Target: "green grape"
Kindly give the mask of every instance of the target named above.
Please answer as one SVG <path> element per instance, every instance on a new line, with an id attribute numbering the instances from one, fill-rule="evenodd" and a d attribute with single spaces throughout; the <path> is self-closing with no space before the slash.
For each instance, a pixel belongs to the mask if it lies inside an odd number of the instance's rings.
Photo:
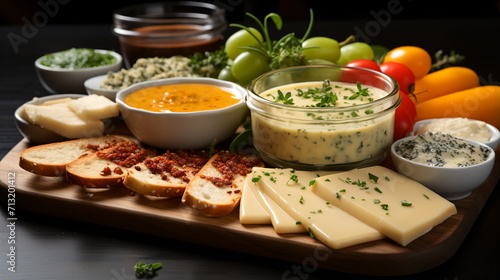
<path id="1" fill-rule="evenodd" d="M 225 46 L 225 50 L 229 58 L 234 60 L 238 55 L 247 50 L 240 47 L 255 47 L 259 46 L 263 39 L 262 34 L 256 29 L 251 27 L 247 29 L 255 36 L 254 38 L 247 30 L 243 29 L 240 30 L 231 35 L 226 41 Z M 256 36 L 259 40 L 258 42 L 255 38 Z"/>
<path id="2" fill-rule="evenodd" d="M 305 60 L 321 59 L 333 62 L 335 62 L 339 59 L 340 55 L 340 49 L 339 44 L 336 40 L 326 37 L 313 37 L 305 40 L 302 44 L 302 48 L 303 48 L 302 52 L 305 56 Z"/>
<path id="3" fill-rule="evenodd" d="M 332 65 L 335 63 L 327 60 L 321 59 L 312 59 L 307 61 L 307 65 L 321 64 L 325 64 Z"/>
<path id="4" fill-rule="evenodd" d="M 219 74 L 217 78 L 221 80 L 229 81 L 231 82 L 238 83 L 238 81 L 233 75 L 231 71 L 231 67 L 230 66 L 226 66 L 226 67 L 222 69 L 219 73 Z"/>
<path id="5" fill-rule="evenodd" d="M 362 42 L 355 42 L 345 45 L 340 48 L 340 57 L 337 61 L 337 64 L 341 65 L 345 65 L 351 61 L 358 59 L 363 59 L 374 60 L 374 54 L 373 50 L 370 45 Z"/>
<path id="6" fill-rule="evenodd" d="M 242 83 L 246 83 L 250 81 L 260 75 L 270 70 L 269 63 L 266 56 L 260 52 L 254 51 L 245 51 L 239 55 L 235 58 L 231 67 L 231 73 L 236 79 Z"/>

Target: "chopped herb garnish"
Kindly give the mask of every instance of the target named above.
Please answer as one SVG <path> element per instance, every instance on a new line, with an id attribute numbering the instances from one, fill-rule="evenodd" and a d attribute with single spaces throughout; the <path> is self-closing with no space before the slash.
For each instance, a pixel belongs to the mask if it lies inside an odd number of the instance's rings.
<path id="1" fill-rule="evenodd" d="M 336 196 L 336 198 L 341 198 L 340 192 L 339 194 L 337 191 Z"/>
<path id="2" fill-rule="evenodd" d="M 378 187 L 374 187 L 374 190 L 379 193 L 383 193 L 382 192 Z"/>
<path id="3" fill-rule="evenodd" d="M 374 201 L 374 204 L 380 204 L 381 201 L 378 199 L 374 199 L 373 203 Z"/>
<path id="4" fill-rule="evenodd" d="M 309 186 L 315 185 L 314 184 L 316 181 L 316 179 L 314 179 L 309 182 Z"/>
<path id="5" fill-rule="evenodd" d="M 276 97 L 275 102 L 281 102 L 286 105 L 294 105 L 293 98 L 291 98 L 291 92 L 288 92 L 285 94 L 280 90 L 277 91 L 278 96 Z"/>
<path id="6" fill-rule="evenodd" d="M 425 194 L 423 194 L 424 197 L 428 199 L 431 199 Z"/>
<path id="7" fill-rule="evenodd" d="M 387 204 L 382 204 L 380 205 L 383 210 L 388 210 L 389 205 Z"/>
<path id="8" fill-rule="evenodd" d="M 369 177 L 369 179 L 373 180 L 376 184 L 378 181 L 379 177 L 371 173 L 368 173 Z"/>
<path id="9" fill-rule="evenodd" d="M 304 199 L 302 195 L 299 200 L 299 203 L 303 204 Z"/>
<path id="10" fill-rule="evenodd" d="M 308 230 L 310 237 L 314 237 L 314 235 L 311 228 L 309 227 L 308 226 Z"/>
<path id="11" fill-rule="evenodd" d="M 263 176 L 258 175 L 257 177 L 253 177 L 252 180 L 253 183 L 258 183 L 262 177 Z"/>
<path id="12" fill-rule="evenodd" d="M 293 176 L 292 174 L 286 184 L 288 185 L 290 181 L 292 181 L 296 183 L 298 183 L 298 176 L 295 174 L 293 174 Z"/>
<path id="13" fill-rule="evenodd" d="M 385 176 L 385 180 L 389 182 L 390 181 L 392 180 L 387 176 Z"/>
<path id="14" fill-rule="evenodd" d="M 412 203 L 405 201 L 407 200 L 402 200 L 404 201 L 401 201 L 402 206 L 412 206 Z"/>
<path id="15" fill-rule="evenodd" d="M 296 221 L 296 225 L 302 225 L 302 222 L 300 221 Z"/>

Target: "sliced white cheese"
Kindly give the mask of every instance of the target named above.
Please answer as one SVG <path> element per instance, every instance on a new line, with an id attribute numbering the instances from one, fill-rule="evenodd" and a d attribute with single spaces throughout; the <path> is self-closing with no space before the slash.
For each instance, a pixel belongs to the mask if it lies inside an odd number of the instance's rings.
<path id="1" fill-rule="evenodd" d="M 298 223 L 302 225 L 310 234 L 328 246 L 334 249 L 338 249 L 354 245 L 384 238 L 380 232 L 369 226 L 338 208 L 332 205 L 309 190 L 309 180 L 301 178 L 301 174 L 292 169 L 284 169 L 254 168 L 252 173 L 249 176 L 253 178 L 258 178 L 257 189 L 265 194 L 271 199 L 284 211 Z M 316 177 L 312 171 L 309 175 Z"/>
<path id="2" fill-rule="evenodd" d="M 41 106 L 28 104 L 23 106 L 25 115 L 30 122 L 41 126 L 58 134 L 68 138 L 75 138 L 96 137 L 104 135 L 104 123 L 99 120 L 83 119 L 76 115 L 73 110 L 63 104 L 48 106 Z"/>
<path id="3" fill-rule="evenodd" d="M 263 192 L 259 190 L 259 188 L 255 183 L 251 182 L 248 186 L 254 197 L 261 207 L 265 210 L 269 217 L 272 225 L 275 231 L 280 234 L 291 233 L 301 233 L 307 231 L 305 228 L 289 215 L 277 204 L 271 199 Z M 254 177 L 248 176 L 251 180 Z"/>
<path id="4" fill-rule="evenodd" d="M 91 95 L 72 100 L 67 105 L 80 117 L 84 119 L 103 119 L 108 118 L 115 117 L 119 115 L 119 106 L 114 102 L 103 96 L 95 94 Z"/>
<path id="5" fill-rule="evenodd" d="M 311 191 L 329 202 L 376 229 L 389 238 L 404 246 L 428 232 L 434 227 L 456 213 L 455 205 L 419 183 L 382 166 L 373 166 L 368 168 L 357 169 L 332 175 L 324 176 L 316 179 Z"/>
<path id="6" fill-rule="evenodd" d="M 251 176 L 247 176 L 242 193 L 240 204 L 239 218 L 241 224 L 271 224 L 271 221 L 269 213 L 262 206 L 255 196 L 251 188 L 254 187 Z"/>

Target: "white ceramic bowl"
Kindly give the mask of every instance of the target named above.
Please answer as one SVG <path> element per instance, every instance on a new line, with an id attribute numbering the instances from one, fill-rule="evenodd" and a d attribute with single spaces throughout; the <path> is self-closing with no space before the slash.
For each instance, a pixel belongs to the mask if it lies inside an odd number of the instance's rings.
<path id="1" fill-rule="evenodd" d="M 76 99 L 82 97 L 86 95 L 80 94 L 60 94 L 56 95 L 51 95 L 34 99 L 25 103 L 16 109 L 15 114 L 15 119 L 17 127 L 20 133 L 31 142 L 34 144 L 43 144 L 55 142 L 68 140 L 68 139 L 45 128 L 35 124 L 30 123 L 23 118 L 22 107 L 26 104 L 40 104 L 48 101 L 60 99 L 65 98 L 71 98 Z"/>
<path id="2" fill-rule="evenodd" d="M 219 143 L 231 137 L 247 115 L 248 111 L 245 101 L 246 95 L 246 90 L 242 87 L 234 83 L 210 78 L 168 78 L 159 80 L 149 81 L 138 83 L 119 91 L 116 97 L 116 101 L 120 108 L 121 113 L 126 125 L 134 136 L 143 142 L 156 148 L 175 149 L 192 149 L 205 148 L 209 147 L 212 142 Z M 214 110 L 182 113 L 170 112 L 155 112 L 134 108 L 128 105 L 124 102 L 124 98 L 129 94 L 143 88 L 162 85 L 175 84 L 208 84 L 228 88 L 234 94 L 240 98 L 239 102 L 225 108 Z"/>
<path id="3" fill-rule="evenodd" d="M 84 82 L 89 78 L 105 74 L 111 71 L 115 72 L 120 70 L 122 65 L 122 56 L 116 52 L 97 49 L 96 52 L 100 53 L 104 53 L 108 52 L 116 58 L 116 62 L 113 64 L 89 68 L 73 69 L 60 69 L 44 66 L 39 63 L 43 56 L 39 58 L 35 61 L 35 66 L 38 78 L 46 90 L 53 94 L 68 93 L 79 93 L 83 94 L 86 93 Z"/>
<path id="4" fill-rule="evenodd" d="M 483 143 L 489 146 L 494 150 L 495 150 L 499 147 L 500 141 L 500 131 L 494 126 L 490 124 L 486 123 L 486 125 L 492 136 L 488 142 Z M 418 130 L 423 126 L 437 119 L 429 119 L 425 120 L 422 120 L 415 123 L 414 128 L 411 134 L 412 135 L 417 135 Z"/>
<path id="5" fill-rule="evenodd" d="M 113 101 L 115 101 L 118 90 L 103 89 L 101 86 L 101 82 L 107 77 L 106 73 L 105 75 L 101 75 L 87 79 L 84 83 L 86 90 L 89 95 L 94 94 L 100 95 L 104 96 Z"/>
<path id="6" fill-rule="evenodd" d="M 464 167 L 437 167 L 415 162 L 404 158 L 396 153 L 396 146 L 401 142 L 413 139 L 418 136 L 409 136 L 395 141 L 391 147 L 391 156 L 398 172 L 420 183 L 449 200 L 458 200 L 467 197 L 470 193 L 481 185 L 489 176 L 493 168 L 495 161 L 495 153 L 492 148 L 484 144 L 468 140 L 463 140 L 476 146 L 482 146 L 492 151 L 486 161 L 475 165 Z"/>

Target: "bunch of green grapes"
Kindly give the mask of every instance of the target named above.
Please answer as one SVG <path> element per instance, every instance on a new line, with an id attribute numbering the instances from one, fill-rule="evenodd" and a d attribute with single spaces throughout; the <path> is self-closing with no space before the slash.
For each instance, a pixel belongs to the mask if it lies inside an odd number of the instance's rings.
<path id="1" fill-rule="evenodd" d="M 272 70 L 293 66 L 313 64 L 331 64 L 344 65 L 355 59 L 375 59 L 375 54 L 371 46 L 362 42 L 354 42 L 353 35 L 341 42 L 329 37 L 308 37 L 311 30 L 314 18 L 311 10 L 311 17 L 307 31 L 302 38 L 297 38 L 294 33 L 287 34 L 278 40 L 272 40 L 269 35 L 268 28 L 268 21 L 272 20 L 279 31 L 282 26 L 282 21 L 280 16 L 274 13 L 268 14 L 262 22 L 251 14 L 246 13 L 259 25 L 261 30 L 237 24 L 231 24 L 231 26 L 241 28 L 226 40 L 225 51 L 229 59 L 228 66 L 221 70 L 218 78 L 224 80 L 235 82 L 241 85 L 246 85 L 252 80 L 262 74 Z"/>

